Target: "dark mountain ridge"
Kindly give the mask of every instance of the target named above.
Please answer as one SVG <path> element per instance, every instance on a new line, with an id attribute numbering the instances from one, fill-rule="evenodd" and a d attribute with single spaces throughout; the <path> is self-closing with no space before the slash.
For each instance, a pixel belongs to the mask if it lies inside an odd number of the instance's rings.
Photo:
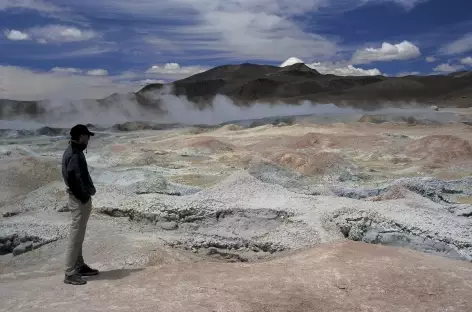
<path id="1" fill-rule="evenodd" d="M 167 84 L 149 84 L 137 92 L 123 95 L 117 94 L 96 101 L 100 107 L 112 109 L 114 104 L 124 98 L 140 106 L 149 108 L 158 113 L 161 113 L 158 93 L 166 86 L 171 86 L 171 93 L 178 96 L 185 96 L 200 107 L 210 105 L 212 99 L 218 94 L 227 96 L 233 100 L 236 105 L 249 105 L 254 102 L 283 102 L 289 104 L 297 104 L 304 100 L 322 104 L 331 103 L 341 106 L 349 106 L 367 109 L 374 109 L 386 106 L 402 106 L 409 103 L 416 103 L 420 105 L 436 105 L 440 107 L 472 107 L 472 72 L 458 72 L 446 75 L 392 77 L 380 76 L 338 76 L 329 74 L 325 75 L 301 63 L 285 67 L 245 63 L 237 65 L 225 65 L 216 67 L 204 72 Z M 39 101 L 0 100 L 0 119 L 13 119 L 17 116 L 27 116 L 34 117 L 45 113 Z"/>

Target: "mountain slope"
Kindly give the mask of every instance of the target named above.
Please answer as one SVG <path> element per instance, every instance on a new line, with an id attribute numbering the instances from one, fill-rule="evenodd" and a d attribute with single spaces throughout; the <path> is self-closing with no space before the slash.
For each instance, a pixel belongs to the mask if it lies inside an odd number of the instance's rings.
<path id="1" fill-rule="evenodd" d="M 301 63 L 283 67 L 247 64 L 220 66 L 199 74 L 172 83 L 175 94 L 187 96 L 191 100 L 196 102 L 207 101 L 217 94 L 222 94 L 230 97 L 239 104 L 252 101 L 272 101 L 279 100 L 289 103 L 296 103 L 301 100 L 309 100 L 321 103 L 344 103 L 354 106 L 359 106 L 362 102 L 369 101 L 366 105 L 373 109 L 383 102 L 419 102 L 425 104 L 433 103 L 442 106 L 449 106 L 468 107 L 472 105 L 467 99 L 472 96 L 472 75 L 468 72 L 464 72 L 448 75 L 395 77 L 375 76 L 345 76 L 323 75 Z M 150 85 L 137 92 L 142 95 L 162 86 Z"/>
<path id="2" fill-rule="evenodd" d="M 244 63 L 237 65 L 229 65 L 219 66 L 209 70 L 169 84 L 149 84 L 137 92 L 124 95 L 115 94 L 96 102 L 100 107 L 111 109 L 116 102 L 125 101 L 160 112 L 159 95 L 165 86 L 171 86 L 172 94 L 186 97 L 201 107 L 207 106 L 217 94 L 229 96 L 238 105 L 248 105 L 254 101 L 267 102 L 281 101 L 291 104 L 296 104 L 303 100 L 372 109 L 378 108 L 384 105 L 397 106 L 411 102 L 427 105 L 433 104 L 442 107 L 472 107 L 472 72 L 459 72 L 446 75 L 394 77 L 376 76 L 346 76 L 324 75 L 302 63 L 282 67 Z M 20 115 L 34 117 L 46 113 L 39 102 L 29 101 L 0 100 L 0 118 L 13 119 Z"/>

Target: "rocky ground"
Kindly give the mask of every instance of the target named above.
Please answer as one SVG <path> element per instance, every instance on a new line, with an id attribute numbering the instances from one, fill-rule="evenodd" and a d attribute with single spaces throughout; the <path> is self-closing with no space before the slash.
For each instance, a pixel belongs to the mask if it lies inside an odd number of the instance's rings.
<path id="1" fill-rule="evenodd" d="M 472 128 L 467 122 L 472 120 L 472 110 L 452 110 L 424 118 L 414 117 L 406 111 L 403 116 L 379 115 L 354 116 L 341 120 L 317 117 L 232 123 L 213 127 L 161 128 L 135 123 L 107 128 L 97 128 L 86 155 L 97 189 L 84 249 L 87 262 L 105 272 L 102 277 L 74 293 L 62 281 L 64 254 L 69 222 L 67 202 L 59 169 L 62 153 L 67 144 L 65 130 L 48 128 L 32 131 L 2 130 L 0 152 L 0 287 L 8 299 L 0 311 L 37 311 L 35 304 L 48 311 L 79 311 L 83 305 L 76 304 L 101 288 L 100 300 L 87 300 L 90 311 L 150 311 L 155 304 L 164 311 L 387 311 L 471 311 L 472 300 L 466 295 L 472 288 Z M 130 287 L 136 301 L 129 303 Z"/>

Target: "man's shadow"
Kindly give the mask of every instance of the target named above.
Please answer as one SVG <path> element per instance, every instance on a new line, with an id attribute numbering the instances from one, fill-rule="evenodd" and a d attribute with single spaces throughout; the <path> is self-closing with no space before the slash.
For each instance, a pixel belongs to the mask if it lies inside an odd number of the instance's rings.
<path id="1" fill-rule="evenodd" d="M 87 280 L 93 281 L 98 280 L 118 280 L 126 277 L 134 273 L 144 270 L 144 268 L 141 268 L 137 269 L 121 269 L 105 271 L 101 271 L 98 275 L 87 277 Z"/>

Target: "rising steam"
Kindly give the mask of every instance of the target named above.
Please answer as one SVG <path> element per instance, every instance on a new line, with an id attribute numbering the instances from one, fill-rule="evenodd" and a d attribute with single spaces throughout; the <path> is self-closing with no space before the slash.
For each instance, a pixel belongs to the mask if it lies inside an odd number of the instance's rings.
<path id="1" fill-rule="evenodd" d="M 23 129 L 27 125 L 45 125 L 59 127 L 69 127 L 74 124 L 79 123 L 107 126 L 132 121 L 140 121 L 162 123 L 175 123 L 187 125 L 202 124 L 214 125 L 235 120 L 245 120 L 272 117 L 279 117 L 305 115 L 333 116 L 358 116 L 367 113 L 359 109 L 338 106 L 331 104 L 319 104 L 306 101 L 302 102 L 298 105 L 292 105 L 281 102 L 275 103 L 255 102 L 247 107 L 237 106 L 229 97 L 222 95 L 217 95 L 212 101 L 211 105 L 204 109 L 196 109 L 197 105 L 183 96 L 176 96 L 172 94 L 171 86 L 167 85 L 159 90 L 147 92 L 144 96 L 155 101 L 159 101 L 159 106 L 149 107 L 138 105 L 133 93 L 118 95 L 114 94 L 101 103 L 95 100 L 80 100 L 68 101 L 60 99 L 44 101 L 39 104 L 47 112 L 43 116 L 32 119 L 21 116 L 15 117 L 15 122 L 20 122 Z M 369 114 L 396 115 L 416 115 L 433 120 L 445 122 L 437 119 L 451 118 L 426 108 L 411 104 L 408 110 L 396 108 L 385 108 L 369 112 Z M 13 128 L 14 121 L 0 121 L 0 128 Z"/>

